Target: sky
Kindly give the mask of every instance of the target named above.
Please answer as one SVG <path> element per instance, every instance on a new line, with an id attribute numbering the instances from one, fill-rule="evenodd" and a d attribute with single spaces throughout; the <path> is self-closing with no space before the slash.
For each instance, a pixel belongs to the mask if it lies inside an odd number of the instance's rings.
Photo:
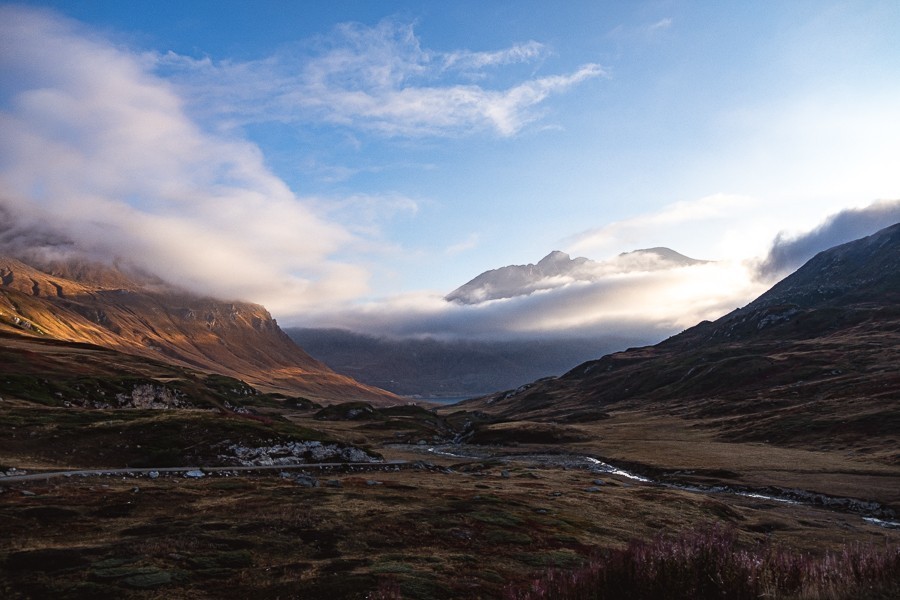
<path id="1" fill-rule="evenodd" d="M 196 292 L 263 303 L 283 325 L 334 326 L 395 335 L 494 336 L 640 332 L 650 341 L 745 304 L 818 251 L 900 221 L 900 44 L 900 4 L 892 0 L 847 2 L 527 1 L 274 2 L 69 0 L 0 5 L 0 245 L 7 250 L 122 260 Z M 558 280 L 535 293 L 468 306 L 443 300 L 445 295 L 487 269 L 537 262 L 554 249 L 602 262 L 632 250 L 658 246 L 711 262 L 696 267 L 621 273 L 595 281 Z"/>

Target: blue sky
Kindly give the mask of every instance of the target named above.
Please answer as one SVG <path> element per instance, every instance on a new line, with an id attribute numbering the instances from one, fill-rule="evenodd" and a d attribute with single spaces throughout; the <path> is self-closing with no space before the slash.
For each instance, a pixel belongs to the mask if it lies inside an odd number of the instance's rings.
<path id="1" fill-rule="evenodd" d="M 443 304 L 440 297 L 487 269 L 537 261 L 554 248 L 600 261 L 636 248 L 666 245 L 692 257 L 714 260 L 728 271 L 686 276 L 677 302 L 652 323 L 661 334 L 751 300 L 767 283 L 754 278 L 753 263 L 764 258 L 779 233 L 782 240 L 805 235 L 832 215 L 882 202 L 878 214 L 894 218 L 883 202 L 900 199 L 900 59 L 898 2 L 260 2 L 68 1 L 6 5 L 3 10 L 0 92 L 0 173 L 6 209 L 22 230 L 51 226 L 78 251 L 101 257 L 120 256 L 194 290 L 264 302 L 284 324 L 337 325 L 425 334 L 433 323 L 488 322 L 493 314 L 547 310 L 548 296 L 527 310 L 515 302 L 468 309 Z M 676 280 L 648 278 L 629 289 L 645 294 L 635 308 L 653 313 L 652 298 Z M 566 323 L 609 328 L 613 312 Z M 561 312 L 570 291 L 559 294 Z"/>

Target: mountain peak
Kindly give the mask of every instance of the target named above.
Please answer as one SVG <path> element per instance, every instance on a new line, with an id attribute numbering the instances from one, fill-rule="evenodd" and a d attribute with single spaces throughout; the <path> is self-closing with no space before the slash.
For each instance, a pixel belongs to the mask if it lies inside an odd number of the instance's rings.
<path id="1" fill-rule="evenodd" d="M 651 256 L 667 262 L 685 266 L 706 263 L 707 261 L 691 258 L 680 253 L 668 247 L 654 247 L 650 248 L 640 249 L 619 254 L 619 258 L 635 258 Z"/>
<path id="2" fill-rule="evenodd" d="M 610 274 L 640 271 L 652 271 L 690 266 L 707 262 L 690 258 L 668 248 L 656 247 L 621 254 L 610 260 L 599 262 L 582 257 L 572 258 L 566 252 L 553 250 L 536 264 L 512 265 L 484 272 L 447 295 L 444 299 L 465 304 L 475 304 L 486 301 L 528 295 L 538 291 L 555 289 L 575 281 L 588 282 L 597 281 Z"/>
<path id="3" fill-rule="evenodd" d="M 538 262 L 536 265 L 540 267 L 570 262 L 571 260 L 570 255 L 564 252 L 558 250 L 554 250 Z"/>

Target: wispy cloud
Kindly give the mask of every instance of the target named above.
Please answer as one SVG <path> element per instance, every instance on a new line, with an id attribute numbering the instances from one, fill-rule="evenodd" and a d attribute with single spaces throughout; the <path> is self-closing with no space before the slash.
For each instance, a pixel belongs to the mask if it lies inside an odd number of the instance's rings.
<path id="1" fill-rule="evenodd" d="M 444 69 L 455 69 L 463 71 L 480 71 L 485 68 L 515 63 L 526 63 L 542 57 L 547 54 L 547 47 L 533 40 L 523 44 L 518 44 L 506 49 L 490 52 L 476 52 L 465 50 L 459 50 L 439 55 Z"/>
<path id="2" fill-rule="evenodd" d="M 724 194 L 716 194 L 689 201 L 682 201 L 667 205 L 657 211 L 640 215 L 581 232 L 564 241 L 565 247 L 576 253 L 591 254 L 598 254 L 613 248 L 624 248 L 633 249 L 642 247 L 659 245 L 664 239 L 688 224 L 710 226 L 717 222 L 732 221 L 741 212 L 754 206 L 755 201 L 748 197 Z"/>
<path id="3" fill-rule="evenodd" d="M 647 26 L 646 27 L 647 31 L 653 32 L 670 29 L 673 23 L 673 18 L 664 18 Z"/>
<path id="4" fill-rule="evenodd" d="M 383 224 L 401 216 L 415 216 L 421 207 L 419 201 L 403 195 L 386 193 L 388 194 L 355 194 L 343 197 L 311 198 L 306 199 L 310 205 L 316 208 L 316 212 L 344 225 L 348 230 L 364 235 L 368 238 L 377 238 Z"/>
<path id="5" fill-rule="evenodd" d="M 541 116 L 535 109 L 551 95 L 560 93 L 586 80 L 607 75 L 600 65 L 587 63 L 570 73 L 535 77 L 531 74 L 512 85 L 490 87 L 491 76 L 486 70 L 508 65 L 535 61 L 546 54 L 545 46 L 533 41 L 492 52 L 455 51 L 440 52 L 423 49 L 411 25 L 387 19 L 375 27 L 347 23 L 336 28 L 332 35 L 307 48 L 287 48 L 269 58 L 248 62 L 200 60 L 171 53 L 157 57 L 159 70 L 175 77 L 197 105 L 237 124 L 268 121 L 295 123 L 318 121 L 387 136 L 454 136 L 486 131 L 510 137 Z"/>
<path id="6" fill-rule="evenodd" d="M 472 233 L 464 239 L 446 248 L 445 253 L 447 255 L 456 255 L 475 248 L 479 245 L 481 236 L 477 233 Z"/>

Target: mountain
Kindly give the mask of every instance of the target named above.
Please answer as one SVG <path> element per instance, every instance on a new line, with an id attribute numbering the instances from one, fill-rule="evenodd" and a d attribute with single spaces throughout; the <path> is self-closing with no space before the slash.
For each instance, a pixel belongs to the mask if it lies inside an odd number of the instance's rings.
<path id="1" fill-rule="evenodd" d="M 506 340 L 483 341 L 479 340 L 443 340 L 432 338 L 403 338 L 379 337 L 338 329 L 286 328 L 286 333 L 301 347 L 336 371 L 360 381 L 402 395 L 429 398 L 470 398 L 525 383 L 539 378 L 561 374 L 577 364 L 606 351 L 626 347 L 635 340 L 611 337 L 599 340 L 593 338 Z"/>
<path id="2" fill-rule="evenodd" d="M 235 377 L 262 390 L 302 396 L 322 402 L 365 400 L 377 403 L 395 403 L 399 399 L 389 392 L 361 384 L 348 377 L 336 373 L 297 347 L 262 306 L 241 302 L 224 302 L 175 290 L 148 276 L 128 273 L 113 267 L 84 262 L 50 262 L 37 266 L 9 257 L 0 257 L 0 332 L 7 334 L 1 340 L 25 337 L 84 343 L 177 366 Z"/>
<path id="3" fill-rule="evenodd" d="M 582 257 L 573 259 L 565 252 L 553 251 L 535 264 L 507 266 L 485 272 L 448 294 L 444 299 L 465 304 L 476 304 L 485 301 L 527 295 L 539 290 L 552 289 L 574 281 L 594 281 L 612 274 L 637 271 L 650 271 L 689 266 L 706 262 L 687 257 L 667 248 L 659 247 L 624 253 L 610 260 L 599 262 Z"/>
<path id="4" fill-rule="evenodd" d="M 534 335 L 526 339 L 492 340 L 380 337 L 336 329 L 295 328 L 286 330 L 296 343 L 338 372 L 402 395 L 430 398 L 471 397 L 523 384 L 536 379 L 558 375 L 583 361 L 609 351 L 648 341 L 646 336 L 599 335 L 558 337 Z M 491 300 L 526 295 L 539 290 L 551 290 L 575 281 L 597 281 L 612 274 L 686 267 L 707 262 L 692 259 L 667 248 L 658 247 L 624 253 L 608 261 L 596 262 L 583 257 L 573 258 L 561 251 L 553 251 L 535 264 L 507 266 L 483 273 L 447 295 L 444 300 L 470 305 Z"/>
<path id="5" fill-rule="evenodd" d="M 703 426 L 716 428 L 724 439 L 756 441 L 875 454 L 879 460 L 900 464 L 896 433 L 900 428 L 900 223 L 869 236 L 822 252 L 750 304 L 713 322 L 705 321 L 652 347 L 633 348 L 581 364 L 555 380 L 537 382 L 467 403 L 502 418 L 571 421 L 601 419 L 610 411 L 635 409 L 697 420 Z"/>

